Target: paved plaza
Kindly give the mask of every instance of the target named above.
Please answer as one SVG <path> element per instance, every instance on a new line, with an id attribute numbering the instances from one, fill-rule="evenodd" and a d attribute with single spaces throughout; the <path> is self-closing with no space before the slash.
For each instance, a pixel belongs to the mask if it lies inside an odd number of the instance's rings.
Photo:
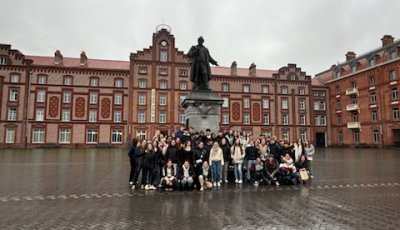
<path id="1" fill-rule="evenodd" d="M 296 186 L 265 186 L 255 187 L 249 184 L 237 185 L 231 183 L 210 191 L 163 192 L 159 191 L 129 191 L 128 180 L 129 165 L 127 151 L 123 149 L 39 149 L 27 150 L 3 149 L 0 154 L 0 229 L 397 229 L 400 224 L 400 150 L 362 149 L 318 149 L 314 164 L 315 177 L 309 184 Z"/>

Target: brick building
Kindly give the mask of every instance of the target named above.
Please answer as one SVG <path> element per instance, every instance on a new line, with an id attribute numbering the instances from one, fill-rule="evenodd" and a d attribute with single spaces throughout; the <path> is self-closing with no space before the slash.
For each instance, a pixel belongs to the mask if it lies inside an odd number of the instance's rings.
<path id="1" fill-rule="evenodd" d="M 129 61 L 101 60 L 88 58 L 83 51 L 79 58 L 64 58 L 59 50 L 52 56 L 43 56 L 25 55 L 7 45 L 0 45 L 0 92 L 2 96 L 0 103 L 0 146 L 89 146 L 124 145 L 134 136 L 149 138 L 158 130 L 169 134 L 186 122 L 180 102 L 188 95 L 191 88 L 189 77 L 190 59 L 175 47 L 175 39 L 168 29 L 161 28 L 152 36 L 152 45 L 148 48 L 132 53 Z M 212 67 L 211 88 L 222 96 L 224 103 L 221 109 L 220 125 L 222 129 L 233 128 L 258 135 L 262 134 L 269 135 L 275 134 L 281 137 L 309 139 L 321 145 L 328 144 L 328 90 L 319 79 L 313 79 L 293 63 L 276 70 L 260 70 L 253 64 L 248 68 L 238 68 L 235 61 L 230 67 Z"/>
<path id="2" fill-rule="evenodd" d="M 389 35 L 385 35 L 381 40 L 382 46 L 357 56 L 354 52 L 349 51 L 346 55 L 346 60 L 317 75 L 316 78 L 329 87 L 329 122 L 332 135 L 330 139 L 332 145 L 346 145 L 350 146 L 365 145 L 386 146 L 399 145 L 400 139 L 400 122 L 398 83 L 398 74 L 400 70 L 400 40 L 395 41 L 393 37 Z"/>

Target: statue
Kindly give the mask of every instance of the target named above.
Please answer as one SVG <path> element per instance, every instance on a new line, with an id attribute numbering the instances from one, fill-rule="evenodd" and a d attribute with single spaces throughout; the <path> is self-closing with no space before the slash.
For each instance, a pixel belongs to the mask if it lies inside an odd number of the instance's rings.
<path id="1" fill-rule="evenodd" d="M 192 58 L 190 75 L 190 79 L 193 83 L 193 90 L 210 90 L 208 83 L 211 78 L 211 69 L 209 63 L 218 66 L 217 62 L 211 57 L 207 48 L 203 45 L 204 41 L 203 37 L 198 37 L 198 45 L 192 46 L 187 55 Z"/>

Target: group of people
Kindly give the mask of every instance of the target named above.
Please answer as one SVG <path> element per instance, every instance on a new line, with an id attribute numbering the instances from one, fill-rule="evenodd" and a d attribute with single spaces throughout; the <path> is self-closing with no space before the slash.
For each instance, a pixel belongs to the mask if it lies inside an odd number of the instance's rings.
<path id="1" fill-rule="evenodd" d="M 158 132 L 151 140 L 141 140 L 133 139 L 130 147 L 129 154 L 131 168 L 129 180 L 130 189 L 136 189 L 139 183 L 142 189 L 153 190 L 160 188 L 169 191 L 176 189 L 197 189 L 201 191 L 215 187 L 220 187 L 222 183 L 228 183 L 228 172 L 231 167 L 234 171 L 235 183 L 241 184 L 247 181 L 255 186 L 262 184 L 270 184 L 278 186 L 282 184 L 295 184 L 305 182 L 300 176 L 300 171 L 306 172 L 309 178 L 313 178 L 312 171 L 312 164 L 315 147 L 307 140 L 298 139 L 293 143 L 286 139 L 280 140 L 274 135 L 270 137 L 261 136 L 255 137 L 248 133 L 231 130 L 224 132 L 220 131 L 216 135 L 209 130 L 197 132 L 192 129 L 188 129 L 183 126 L 176 132 L 169 136 L 164 135 Z M 141 182 L 137 181 L 141 174 Z"/>

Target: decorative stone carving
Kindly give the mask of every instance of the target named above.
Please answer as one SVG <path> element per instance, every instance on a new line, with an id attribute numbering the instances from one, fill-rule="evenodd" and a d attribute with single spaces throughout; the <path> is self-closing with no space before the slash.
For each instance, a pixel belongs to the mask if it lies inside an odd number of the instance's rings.
<path id="1" fill-rule="evenodd" d="M 53 96 L 50 98 L 49 109 L 49 113 L 50 117 L 56 117 L 58 116 L 59 106 L 59 98 L 57 96 Z"/>
<path id="2" fill-rule="evenodd" d="M 79 118 L 80 118 L 84 117 L 85 113 L 85 99 L 83 97 L 79 97 L 76 99 L 75 108 L 75 116 Z"/>
<path id="3" fill-rule="evenodd" d="M 240 116 L 241 118 L 240 113 L 241 113 L 240 108 L 240 103 L 238 102 L 234 102 L 232 105 L 232 116 L 233 120 L 237 121 L 240 120 Z"/>
<path id="4" fill-rule="evenodd" d="M 253 106 L 253 117 L 254 121 L 260 121 L 261 117 L 261 107 L 259 103 L 255 103 Z"/>
<path id="5" fill-rule="evenodd" d="M 102 105 L 101 110 L 101 114 L 103 118 L 109 118 L 110 116 L 110 105 L 111 103 L 109 98 L 103 98 L 101 104 Z"/>

